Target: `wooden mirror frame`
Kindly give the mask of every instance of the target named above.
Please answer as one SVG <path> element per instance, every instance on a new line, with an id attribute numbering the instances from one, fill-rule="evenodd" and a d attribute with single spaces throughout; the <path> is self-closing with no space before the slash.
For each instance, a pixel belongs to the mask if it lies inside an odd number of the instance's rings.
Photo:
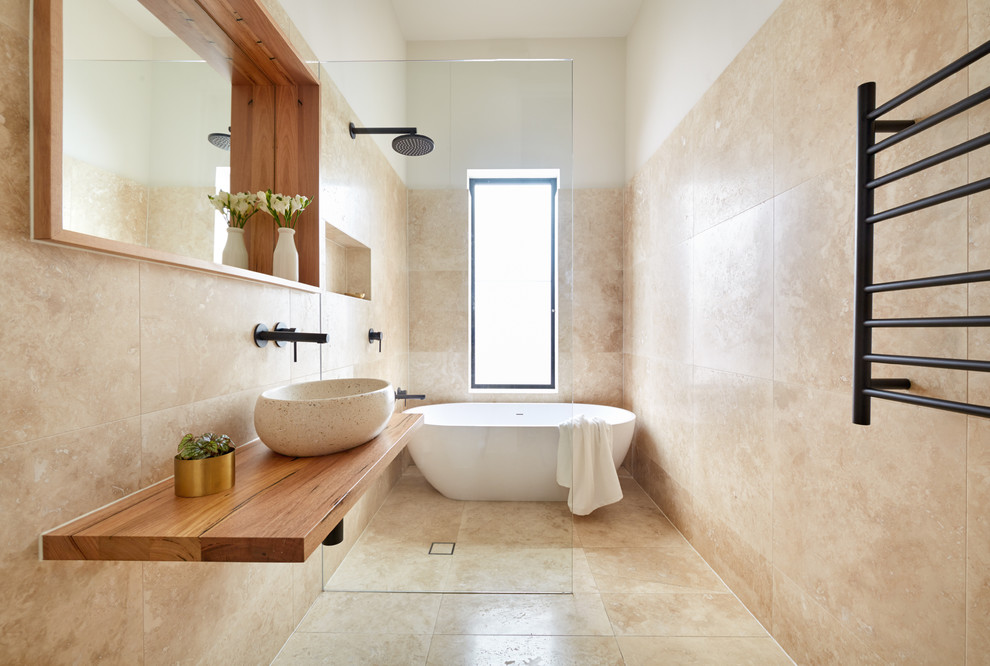
<path id="1" fill-rule="evenodd" d="M 301 194 L 315 198 L 319 188 L 319 132 L 320 104 L 319 81 L 311 66 L 304 62 L 259 0 L 139 0 L 149 10 L 231 83 L 231 136 L 231 191 L 256 191 L 268 189 L 290 195 Z M 63 0 L 34 0 L 32 70 L 33 82 L 33 239 L 314 291 L 323 289 L 321 269 L 325 250 L 316 201 L 297 218 L 295 238 L 300 261 L 298 283 L 272 277 L 272 255 L 277 235 L 274 225 L 249 223 L 246 232 L 250 271 L 64 229 L 62 225 L 62 184 Z"/>

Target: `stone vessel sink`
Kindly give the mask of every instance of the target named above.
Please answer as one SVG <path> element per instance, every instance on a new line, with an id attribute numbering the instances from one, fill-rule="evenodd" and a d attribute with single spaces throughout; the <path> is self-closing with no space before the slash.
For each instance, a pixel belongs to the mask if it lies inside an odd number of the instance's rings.
<path id="1" fill-rule="evenodd" d="M 368 442 L 382 431 L 393 413 L 395 399 L 393 387 L 384 380 L 365 378 L 354 378 L 306 382 L 284 386 L 263 392 L 257 400 L 254 413 L 255 428 L 262 442 L 277 453 L 294 457 L 319 456 L 343 451 Z"/>

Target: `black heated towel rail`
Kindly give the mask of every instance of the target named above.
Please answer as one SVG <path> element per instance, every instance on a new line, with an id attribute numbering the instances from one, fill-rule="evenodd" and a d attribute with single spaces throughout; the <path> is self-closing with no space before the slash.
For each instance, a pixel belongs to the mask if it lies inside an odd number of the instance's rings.
<path id="1" fill-rule="evenodd" d="M 990 145 L 990 132 L 979 136 L 881 176 L 875 174 L 875 156 L 880 152 L 990 99 L 990 86 L 920 120 L 890 120 L 883 117 L 907 101 L 990 54 L 990 45 L 988 41 L 917 84 L 878 107 L 876 103 L 876 84 L 872 82 L 859 85 L 857 143 L 854 369 L 853 380 L 853 423 L 869 426 L 871 399 L 878 398 L 990 418 L 990 407 L 899 392 L 911 388 L 910 379 L 872 378 L 872 365 L 876 363 L 984 372 L 990 372 L 990 361 L 881 354 L 872 353 L 872 333 L 875 328 L 910 327 L 990 327 L 990 316 L 934 317 L 879 319 L 873 317 L 873 294 L 878 293 L 990 281 L 990 269 L 874 284 L 874 224 L 990 189 L 989 177 L 879 212 L 874 210 L 874 195 L 877 188 Z M 877 142 L 877 134 L 888 135 Z"/>

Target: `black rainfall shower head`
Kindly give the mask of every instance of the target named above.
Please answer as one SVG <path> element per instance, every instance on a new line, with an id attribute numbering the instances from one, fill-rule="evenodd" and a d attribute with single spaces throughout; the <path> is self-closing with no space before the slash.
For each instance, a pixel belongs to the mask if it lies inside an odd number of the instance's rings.
<path id="1" fill-rule="evenodd" d="M 230 134 L 224 133 L 210 133 L 208 136 L 208 141 L 213 145 L 225 151 L 230 151 Z"/>
<path id="2" fill-rule="evenodd" d="M 426 136 L 414 133 L 401 135 L 392 140 L 392 148 L 399 154 L 407 156 L 421 156 L 430 153 L 434 148 L 434 143 L 432 139 Z"/>
<path id="3" fill-rule="evenodd" d="M 430 153 L 434 148 L 434 141 L 426 136 L 417 133 L 417 128 L 413 127 L 400 128 L 396 127 L 366 128 L 357 128 L 350 122 L 349 132 L 352 139 L 356 138 L 356 134 L 400 134 L 392 141 L 392 147 L 397 153 L 407 156 L 421 156 Z"/>

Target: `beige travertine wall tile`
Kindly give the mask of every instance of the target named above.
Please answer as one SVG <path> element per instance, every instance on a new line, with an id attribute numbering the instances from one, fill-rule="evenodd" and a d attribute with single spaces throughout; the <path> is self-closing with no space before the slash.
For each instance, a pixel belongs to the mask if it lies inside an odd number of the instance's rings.
<path id="1" fill-rule="evenodd" d="M 408 227 L 409 271 L 468 271 L 469 215 L 469 196 L 466 188 L 457 190 L 409 190 Z"/>
<path id="2" fill-rule="evenodd" d="M 774 567 L 790 578 L 887 661 L 962 661 L 965 614 L 962 602 L 965 596 L 965 482 L 966 434 L 965 416 L 940 412 L 919 414 L 916 407 L 875 400 L 870 429 L 850 424 L 848 396 L 779 383 L 775 387 L 774 428 L 777 452 L 774 476 Z M 919 498 L 923 498 L 924 510 L 918 510 Z"/>
<path id="3" fill-rule="evenodd" d="M 469 336 L 468 309 L 468 275 L 466 271 L 409 271 L 410 352 L 429 352 L 446 351 L 467 352 Z"/>
<path id="4" fill-rule="evenodd" d="M 704 509 L 732 528 L 742 540 L 763 557 L 769 559 L 771 552 L 771 518 L 773 483 L 773 385 L 770 381 L 696 367 L 693 378 L 693 416 L 695 451 L 694 487 L 697 493 L 696 510 Z"/>
<path id="5" fill-rule="evenodd" d="M 887 663 L 868 648 L 866 644 L 845 627 L 808 594 L 781 572 L 774 570 L 773 621 L 772 634 L 784 650 L 799 664 L 825 664 L 852 663 L 877 666 Z"/>
<path id="6" fill-rule="evenodd" d="M 31 87 L 29 78 L 28 11 L 29 5 L 18 0 L 4 0 L 0 5 L 0 79 L 4 84 L 0 89 L 0 148 L 5 158 L 0 162 L 0 197 L 2 197 L 4 214 L 0 218 L 0 233 L 3 237 L 20 238 L 28 235 L 31 223 L 30 200 L 30 145 L 29 140 Z"/>
<path id="7" fill-rule="evenodd" d="M 574 239 L 573 256 L 575 272 L 593 272 L 618 271 L 622 269 L 623 216 L 624 192 L 622 188 L 573 190 L 573 208 L 574 214 L 573 229 Z"/>
<path id="8" fill-rule="evenodd" d="M 270 328 L 278 321 L 289 322 L 289 292 L 283 289 L 188 271 L 177 271 L 155 264 L 141 264 L 141 402 L 143 411 L 154 411 L 242 390 L 252 386 L 262 386 L 288 380 L 292 358 L 291 344 L 280 349 L 271 343 L 260 349 L 253 343 L 253 331 L 257 323 L 264 323 Z M 189 354 L 190 347 L 202 350 L 202 356 Z"/>
<path id="9" fill-rule="evenodd" d="M 0 616 L 0 660 L 10 664 L 70 664 L 99 662 L 137 664 L 143 661 L 142 563 L 129 562 L 72 562 L 2 561 L 0 565 L 0 592 L 5 602 Z"/>
<path id="10" fill-rule="evenodd" d="M 761 624 L 771 627 L 773 594 L 773 576 L 770 555 L 763 554 L 752 544 L 752 540 L 731 521 L 697 503 L 691 506 L 693 524 L 689 527 L 693 544 L 710 565 L 718 571 L 721 578 Z"/>
<path id="11" fill-rule="evenodd" d="M 151 562 L 143 564 L 144 608 L 144 664 L 202 663 L 271 663 L 294 626 L 292 596 L 293 584 L 292 565 L 265 563 L 178 563 Z"/>
<path id="12" fill-rule="evenodd" d="M 640 295 L 648 295 L 652 307 L 642 308 L 642 301 L 637 306 L 645 310 L 640 317 L 642 324 L 642 340 L 631 340 L 634 345 L 633 352 L 685 363 L 693 363 L 692 296 L 692 241 L 688 240 L 677 244 L 660 247 L 638 272 L 646 282 L 639 291 Z"/>
<path id="13" fill-rule="evenodd" d="M 323 565 L 323 546 L 315 550 L 305 562 L 290 565 L 292 570 L 293 592 L 292 600 L 293 612 L 291 627 L 296 627 L 308 611 L 312 604 L 322 591 L 323 587 L 322 569 Z"/>
<path id="14" fill-rule="evenodd" d="M 0 346 L 0 367 L 4 368 L 4 398 L 0 403 L 0 447 L 139 415 L 139 393 L 138 263 L 32 243 L 22 237 L 5 243 L 0 268 L 0 281 L 7 287 L 0 290 L 0 309 L 17 329 L 34 333 L 19 337 L 15 344 Z"/>
<path id="15" fill-rule="evenodd" d="M 188 432 L 197 435 L 207 432 L 221 433 L 230 436 L 236 448 L 256 438 L 253 420 L 254 407 L 258 396 L 265 386 L 144 414 L 140 419 L 141 467 L 140 487 L 145 487 L 173 475 L 173 460 L 182 437 Z"/>
<path id="16" fill-rule="evenodd" d="M 572 342 L 574 350 L 580 352 L 617 352 L 622 350 L 622 270 L 605 270 L 586 272 L 582 270 L 575 274 L 573 293 L 573 327 Z"/>
<path id="17" fill-rule="evenodd" d="M 7 518 L 0 529 L 0 556 L 4 561 L 38 559 L 38 538 L 41 533 L 139 489 L 140 461 L 140 423 L 137 417 L 108 423 L 0 449 L 0 478 L 4 479 L 0 496 L 0 509 Z"/>
<path id="18" fill-rule="evenodd" d="M 773 367 L 773 205 L 766 202 L 696 236 L 693 243 L 692 268 L 694 358 L 696 365 L 770 379 Z"/>
<path id="19" fill-rule="evenodd" d="M 347 285 L 347 255 L 345 247 L 327 238 L 326 245 L 326 290 L 342 294 L 348 292 Z"/>
<path id="20" fill-rule="evenodd" d="M 325 332 L 321 327 L 321 298 L 319 294 L 297 291 L 290 291 L 289 296 L 289 320 L 285 322 L 289 327 L 293 327 L 302 332 Z M 308 343 L 297 344 L 297 361 L 290 360 L 290 373 L 293 380 L 319 375 L 321 368 L 321 347 L 326 345 Z M 275 322 L 267 324 L 270 328 Z M 286 349 L 290 350 L 291 356 L 291 344 Z"/>
<path id="21" fill-rule="evenodd" d="M 967 544 L 966 651 L 975 664 L 990 654 L 990 424 L 987 420 L 970 417 L 968 427 L 967 522 Z"/>
<path id="22" fill-rule="evenodd" d="M 622 354 L 617 352 L 600 352 L 594 353 L 575 352 L 573 356 L 574 388 L 573 394 L 575 402 L 620 407 L 622 406 L 622 377 L 623 365 Z"/>
<path id="23" fill-rule="evenodd" d="M 694 153 L 694 234 L 698 233 L 773 197 L 773 77 L 767 75 L 772 69 L 772 43 L 770 31 L 764 30 L 758 33 L 737 56 L 692 111 L 693 128 L 691 149 Z"/>
<path id="24" fill-rule="evenodd" d="M 655 192 L 655 183 L 657 179 L 657 169 L 661 161 L 662 151 L 667 142 L 661 148 L 631 179 L 626 189 L 623 217 L 623 265 L 625 269 L 645 260 L 652 249 L 661 244 L 650 235 L 658 229 L 658 225 L 652 224 L 657 217 L 654 210 L 655 199 L 659 198 Z"/>
<path id="25" fill-rule="evenodd" d="M 784 2 L 768 23 L 774 35 L 774 192 L 779 194 L 801 182 L 848 160 L 854 145 L 856 86 L 865 81 L 878 81 L 878 99 L 886 99 L 916 83 L 967 50 L 967 13 L 965 0 L 952 0 L 934 5 L 907 0 L 894 1 L 872 0 L 854 6 L 839 0 L 816 0 L 809 2 Z"/>
<path id="26" fill-rule="evenodd" d="M 774 380 L 810 385 L 829 390 L 845 390 L 851 386 L 852 360 L 851 330 L 853 322 L 854 248 L 854 193 L 849 184 L 855 181 L 853 164 L 846 162 L 776 197 L 774 201 Z"/>
<path id="27" fill-rule="evenodd" d="M 4 24 L 4 27 L 10 29 L 17 34 L 25 34 L 29 26 L 31 5 L 23 3 L 18 0 L 3 0 L 0 3 L 0 23 Z"/>

